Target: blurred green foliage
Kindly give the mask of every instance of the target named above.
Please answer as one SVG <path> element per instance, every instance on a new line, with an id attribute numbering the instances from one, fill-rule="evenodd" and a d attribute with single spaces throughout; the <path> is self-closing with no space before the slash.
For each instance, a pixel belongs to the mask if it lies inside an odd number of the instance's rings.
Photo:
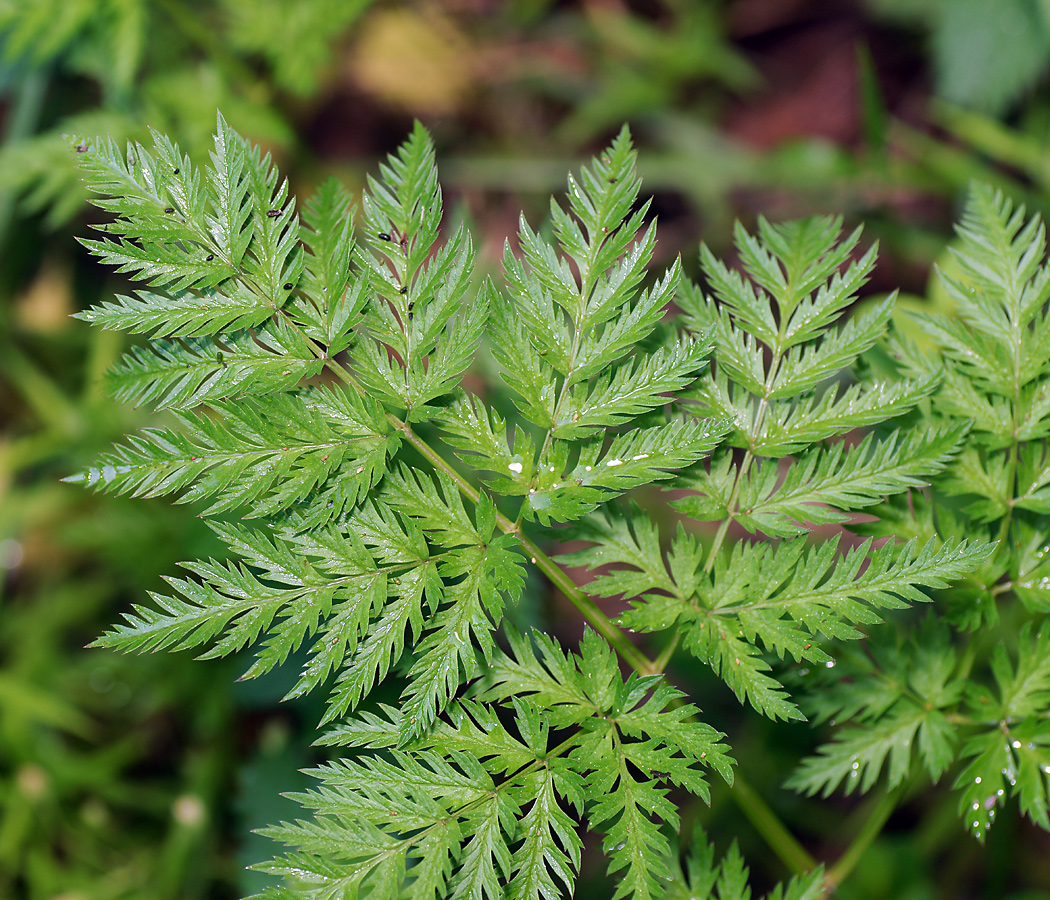
<path id="1" fill-rule="evenodd" d="M 871 8 L 890 19 L 916 25 L 929 33 L 930 50 L 937 93 L 946 100 L 992 114 L 1002 114 L 1034 88 L 1050 66 L 1050 5 L 1042 0 L 870 0 Z"/>
<path id="2" fill-rule="evenodd" d="M 61 135 L 108 133 L 119 139 L 144 138 L 148 126 L 179 134 L 188 146 L 205 152 L 216 108 L 267 144 L 287 148 L 297 140 L 294 127 L 278 106 L 277 93 L 304 98 L 317 90 L 322 73 L 332 62 L 332 46 L 370 4 L 372 0 L 28 0 L 5 0 L 0 6 L 0 33 L 3 37 L 6 85 L 33 107 L 24 114 L 34 119 L 46 101 L 50 127 L 39 133 L 10 134 L 0 155 L 0 190 L 24 192 L 28 209 L 47 212 L 52 224 L 67 220 L 82 208 L 83 196 Z"/>
<path id="3" fill-rule="evenodd" d="M 49 346 L 18 347 L 8 334 L 0 351 L 5 386 L 19 392 L 3 396 L 7 425 L 0 453 L 0 573 L 3 579 L 3 612 L 0 621 L 0 891 L 3 897 L 198 897 L 225 878 L 218 855 L 207 850 L 216 840 L 230 772 L 230 673 L 175 658 L 122 659 L 81 649 L 121 602 L 158 583 L 157 572 L 194 546 L 206 554 L 214 548 L 209 533 L 186 515 L 156 506 L 139 509 L 83 496 L 57 480 L 80 458 L 69 449 L 84 442 L 101 448 L 138 416 L 121 414 L 99 393 L 93 373 L 110 359 L 115 343 L 105 334 L 81 348 L 53 335 Z M 63 362 L 56 378 L 33 360 L 31 354 Z"/>
<path id="4" fill-rule="evenodd" d="M 83 195 L 63 131 L 109 132 L 122 138 L 145 135 L 148 125 L 171 128 L 191 144 L 209 135 L 218 105 L 274 147 L 291 147 L 297 136 L 274 96 L 310 96 L 331 59 L 331 48 L 368 2 L 251 2 L 244 0 L 183 4 L 175 0 L 12 0 L 0 6 L 0 90 L 8 100 L 0 158 L 0 376 L 0 573 L 3 601 L 0 636 L 0 897 L 91 900 L 242 896 L 247 862 L 230 820 L 258 821 L 253 798 L 274 799 L 295 782 L 288 774 L 304 763 L 298 741 L 280 731 L 246 752 L 264 759 L 278 751 L 286 766 L 249 781 L 234 763 L 254 701 L 236 702 L 229 665 L 197 664 L 185 657 L 123 658 L 82 649 L 128 602 L 161 585 L 159 575 L 187 556 L 218 553 L 213 536 L 186 510 L 92 498 L 59 480 L 145 417 L 112 405 L 100 378 L 121 347 L 116 336 L 71 329 L 67 315 L 109 287 L 81 264 L 74 265 L 68 232 L 40 238 L 36 216 L 53 228 L 83 213 Z"/>

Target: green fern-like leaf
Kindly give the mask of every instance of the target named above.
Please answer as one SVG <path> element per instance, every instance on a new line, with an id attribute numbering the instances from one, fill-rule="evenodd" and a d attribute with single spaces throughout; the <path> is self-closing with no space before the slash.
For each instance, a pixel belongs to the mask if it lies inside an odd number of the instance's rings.
<path id="1" fill-rule="evenodd" d="M 315 772 L 316 788 L 299 796 L 306 818 L 266 829 L 289 853 L 262 867 L 285 881 L 268 896 L 324 898 L 542 898 L 572 895 L 587 829 L 599 835 L 616 897 L 748 896 L 747 871 L 735 850 L 717 868 L 703 849 L 676 880 L 671 846 L 683 795 L 711 802 L 711 771 L 732 786 L 734 763 L 723 737 L 663 675 L 678 646 L 699 659 L 742 700 L 772 719 L 801 720 L 804 704 L 788 690 L 784 658 L 816 667 L 826 689 L 814 717 L 853 721 L 802 767 L 793 784 L 811 793 L 911 777 L 912 743 L 933 779 L 964 758 L 983 771 L 1001 754 L 976 718 L 978 683 L 957 670 L 948 642 L 894 644 L 867 669 L 847 645 L 887 627 L 882 619 L 969 577 L 987 610 L 1003 577 L 1031 609 L 1046 608 L 1038 517 L 1048 508 L 1046 448 L 1019 435 L 1040 432 L 1042 367 L 1019 362 L 1013 380 L 975 378 L 959 350 L 940 366 L 911 351 L 887 357 L 885 378 L 865 378 L 857 362 L 889 328 L 893 298 L 848 317 L 875 258 L 829 218 L 736 231 L 743 276 L 701 251 L 713 298 L 686 282 L 679 263 L 650 276 L 656 236 L 627 130 L 569 182 L 567 206 L 552 201 L 549 230 L 520 220 L 520 253 L 505 248 L 502 277 L 476 283 L 474 242 L 465 226 L 446 232 L 433 143 L 421 124 L 368 182 L 359 206 L 331 179 L 300 210 L 270 161 L 219 119 L 210 164 L 199 168 L 165 137 L 121 151 L 109 140 L 76 144 L 86 182 L 111 217 L 87 248 L 100 259 L 149 287 L 83 313 L 92 323 L 142 336 L 109 376 L 118 398 L 164 410 L 168 421 L 134 435 L 72 480 L 115 493 L 199 504 L 231 558 L 196 561 L 97 643 L 127 651 L 192 648 L 211 658 L 253 648 L 250 678 L 296 658 L 302 668 L 289 698 L 327 687 L 324 743 L 338 756 Z M 1006 649 L 992 666 L 1001 700 L 989 702 L 1012 731 L 1021 805 L 1039 823 L 1047 785 L 1033 775 L 1042 758 L 1043 639 L 1024 633 L 1015 668 Z M 525 638 L 507 622 L 507 609 L 530 602 L 545 576 L 589 622 L 577 653 L 537 628 Z M 1041 280 L 1027 260 L 1039 229 L 1018 230 L 987 205 L 968 228 L 1006 231 L 997 245 L 1041 297 Z M 1033 353 L 1042 346 L 1035 305 L 1011 269 L 974 263 L 971 274 L 992 292 L 1015 290 Z M 1004 561 L 983 525 L 1012 515 L 1023 558 Z M 968 512 L 976 532 L 938 508 L 926 490 L 978 495 Z M 998 322 L 972 341 L 1000 363 L 1017 334 Z M 905 540 L 806 539 L 820 524 Z M 820 870 L 773 891 L 774 898 L 815 897 Z M 676 491 L 677 530 L 667 533 L 655 483 Z M 1010 437 L 989 422 L 1014 405 L 1023 413 Z M 594 599 L 621 598 L 628 610 L 613 622 Z M 943 322 L 929 327 L 957 347 L 970 338 Z M 396 706 L 374 702 L 378 683 L 396 697 Z M 650 636 L 664 631 L 668 642 L 654 660 Z M 566 566 L 593 575 L 581 590 Z M 935 391 L 956 397 L 933 414 Z M 956 412 L 976 395 L 972 423 Z M 970 714 L 970 733 L 959 737 L 952 726 Z M 756 539 L 735 540 L 734 522 Z M 719 521 L 712 535 L 695 521 Z"/>
<path id="2" fill-rule="evenodd" d="M 807 792 L 871 788 L 885 764 L 890 786 L 914 777 L 914 757 L 920 758 L 931 780 L 951 769 L 963 825 L 982 842 L 1009 796 L 1017 797 L 1021 811 L 1042 827 L 1049 828 L 1045 719 L 1049 701 L 1045 675 L 1046 556 L 1050 535 L 1045 526 L 1046 394 L 1050 380 L 1047 309 L 1050 286 L 1043 225 L 986 185 L 973 187 L 954 250 L 956 273 L 940 276 L 957 314 L 952 318 L 922 313 L 915 316 L 932 348 L 924 351 L 897 334 L 886 345 L 891 368 L 914 380 L 939 378 L 938 390 L 919 418 L 930 434 L 967 426 L 971 430 L 960 449 L 928 474 L 933 483 L 929 497 L 919 493 L 867 507 L 876 520 L 857 529 L 876 536 L 908 534 L 947 545 L 961 534 L 995 541 L 994 549 L 963 583 L 948 591 L 938 589 L 937 602 L 957 632 L 951 639 L 944 627 L 898 649 L 883 636 L 871 660 L 845 656 L 839 670 L 848 687 L 830 687 L 817 705 L 821 717 L 850 723 L 797 771 L 791 783 Z"/>

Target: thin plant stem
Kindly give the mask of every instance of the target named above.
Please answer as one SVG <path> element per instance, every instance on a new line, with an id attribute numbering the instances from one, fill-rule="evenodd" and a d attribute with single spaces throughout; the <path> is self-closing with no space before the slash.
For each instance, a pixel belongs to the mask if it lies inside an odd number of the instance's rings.
<path id="1" fill-rule="evenodd" d="M 727 504 L 727 515 L 721 522 L 711 546 L 703 570 L 708 573 L 712 570 L 733 518 L 742 483 L 747 474 L 753 459 L 753 455 L 750 448 L 746 453 L 736 474 L 730 499 Z"/>
<path id="2" fill-rule="evenodd" d="M 681 633 L 676 631 L 659 655 L 652 663 L 652 669 L 651 674 L 659 674 L 664 672 L 680 642 Z"/>
<path id="3" fill-rule="evenodd" d="M 515 536 L 531 560 L 566 597 L 627 664 L 643 675 L 659 674 L 664 671 L 680 640 L 676 634 L 655 660 L 649 658 L 572 580 L 566 572 L 523 533 L 520 520 L 512 521 L 497 510 L 494 518 L 501 531 Z M 792 873 L 799 874 L 816 869 L 818 863 L 792 834 L 772 809 L 743 777 L 736 773 L 730 795 L 771 849 Z M 480 502 L 482 494 L 438 452 L 419 436 L 408 422 L 388 412 L 387 420 L 423 458 L 453 481 L 460 493 L 475 506 Z M 324 360 L 336 376 L 360 390 L 360 386 L 352 374 L 330 357 Z M 726 533 L 727 519 L 717 537 L 707 562 L 712 562 Z M 740 470 L 734 492 L 738 491 L 744 473 L 749 466 L 752 456 L 749 450 Z M 865 849 L 865 845 L 858 850 L 858 859 Z M 868 843 L 878 834 L 877 828 Z"/>
<path id="4" fill-rule="evenodd" d="M 818 863 L 789 831 L 776 814 L 748 782 L 737 774 L 734 778 L 733 788 L 731 794 L 740 809 L 770 847 L 794 875 L 802 874 L 817 868 Z"/>
<path id="5" fill-rule="evenodd" d="M 845 880 L 858 863 L 868 848 L 880 833 L 891 815 L 899 804 L 904 792 L 903 786 L 879 797 L 859 832 L 839 859 L 827 872 L 824 882 L 824 892 L 829 895 Z"/>
<path id="6" fill-rule="evenodd" d="M 621 656 L 627 663 L 640 672 L 648 672 L 653 664 L 581 589 L 572 580 L 563 570 L 541 550 L 537 544 L 522 533 L 519 525 L 497 511 L 496 523 L 505 534 L 514 534 L 532 561 L 583 615 L 591 625 Z M 416 434 L 409 424 L 392 415 L 391 419 L 405 436 L 406 440 L 430 463 L 453 480 L 462 494 L 476 505 L 480 500 L 480 492 L 457 472 L 447 461 Z"/>
<path id="7" fill-rule="evenodd" d="M 496 520 L 503 533 L 514 534 L 535 564 L 581 613 L 592 627 L 640 674 L 655 674 L 663 671 L 677 642 L 672 641 L 657 660 L 652 660 L 631 642 L 625 633 L 602 612 L 556 563 L 552 560 L 530 539 L 521 532 L 520 526 L 497 512 Z M 797 874 L 814 869 L 818 864 L 749 784 L 737 774 L 731 795 L 770 847 L 790 870 Z M 480 500 L 480 492 L 457 472 L 442 456 L 418 436 L 410 426 L 394 416 L 389 416 L 410 444 L 429 462 L 452 479 L 464 496 L 475 504 Z"/>

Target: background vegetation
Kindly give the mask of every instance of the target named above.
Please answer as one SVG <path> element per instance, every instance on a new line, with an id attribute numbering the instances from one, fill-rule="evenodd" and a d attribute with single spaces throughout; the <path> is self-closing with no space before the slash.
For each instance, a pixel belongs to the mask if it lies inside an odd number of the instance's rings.
<path id="1" fill-rule="evenodd" d="M 289 688 L 280 675 L 235 685 L 239 662 L 195 662 L 186 655 L 128 657 L 82 648 L 181 560 L 220 552 L 190 508 L 92 495 L 60 481 L 146 417 L 109 399 L 101 375 L 121 349 L 118 336 L 77 325 L 67 317 L 120 287 L 75 244 L 90 216 L 63 133 L 143 138 L 151 126 L 168 133 L 192 154 L 204 154 L 220 107 L 232 126 L 271 150 L 301 196 L 333 172 L 356 191 L 376 159 L 398 145 L 417 116 L 434 132 L 450 206 L 483 236 L 482 258 L 495 262 L 522 206 L 537 221 L 569 168 L 630 121 L 661 225 L 658 263 L 681 253 L 690 266 L 700 238 L 725 253 L 732 221 L 839 211 L 883 244 L 871 291 L 903 287 L 911 305 L 948 303 L 927 281 L 971 177 L 999 184 L 1034 211 L 1050 212 L 1050 99 L 1044 81 L 1050 58 L 1050 7 L 1035 0 L 741 0 L 372 2 L 354 0 L 0 0 L 0 421 L 0 896 L 49 900 L 240 897 L 263 886 L 244 866 L 269 854 L 268 842 L 247 832 L 284 814 L 278 794 L 301 787 L 298 769 L 320 757 L 311 744 L 320 709 L 276 702 Z M 840 897 L 1050 897 L 1050 842 L 1044 832 L 1004 816 L 980 853 L 960 829 L 948 790 L 906 799 L 840 891 Z M 732 740 L 752 783 L 816 858 L 836 857 L 878 800 L 806 799 L 779 787 L 784 774 L 818 743 L 817 730 L 761 721 L 685 665 L 678 667 L 720 722 L 735 721 Z M 758 880 L 778 881 L 785 872 L 725 789 L 692 815 L 725 850 L 725 836 L 736 834 Z M 546 610 L 557 632 L 577 636 L 580 624 L 566 603 L 534 584 L 530 614 Z M 601 868 L 585 865 L 579 896 L 601 896 Z"/>

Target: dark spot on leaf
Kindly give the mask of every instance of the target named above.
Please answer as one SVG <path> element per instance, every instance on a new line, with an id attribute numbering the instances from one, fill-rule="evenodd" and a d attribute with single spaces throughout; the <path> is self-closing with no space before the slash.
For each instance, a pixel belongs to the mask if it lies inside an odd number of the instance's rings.
<path id="1" fill-rule="evenodd" d="M 173 175 L 179 175 L 180 173 L 180 169 L 178 168 L 173 169 Z"/>
<path id="2" fill-rule="evenodd" d="M 282 212 L 278 209 L 271 209 L 266 212 L 267 217 L 273 218 L 279 216 Z"/>

